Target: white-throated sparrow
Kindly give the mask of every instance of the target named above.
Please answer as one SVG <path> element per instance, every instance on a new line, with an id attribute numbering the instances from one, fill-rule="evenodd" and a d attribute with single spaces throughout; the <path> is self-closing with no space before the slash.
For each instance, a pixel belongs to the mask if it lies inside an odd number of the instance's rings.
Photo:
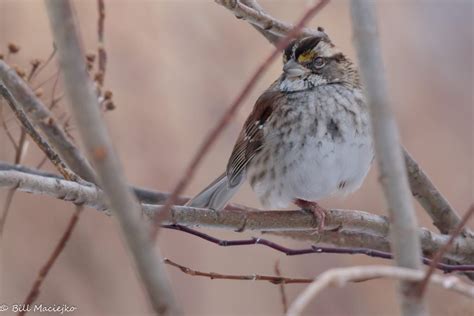
<path id="1" fill-rule="evenodd" d="M 358 71 L 350 60 L 333 45 L 327 36 L 301 38 L 294 41 L 286 48 L 283 59 L 284 65 L 282 74 L 259 98 L 245 123 L 234 147 L 225 172 L 189 202 L 189 206 L 219 210 L 223 208 L 247 177 L 263 205 L 269 208 L 285 208 L 292 202 L 304 209 L 311 211 L 320 218 L 320 226 L 324 220 L 324 211 L 315 201 L 334 195 L 343 195 L 358 189 L 367 174 L 374 156 L 368 110 L 362 91 Z"/>

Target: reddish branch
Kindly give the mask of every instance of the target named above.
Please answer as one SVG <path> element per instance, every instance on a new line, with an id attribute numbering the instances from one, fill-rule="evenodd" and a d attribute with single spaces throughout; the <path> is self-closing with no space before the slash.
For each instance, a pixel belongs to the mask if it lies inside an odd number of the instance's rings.
<path id="1" fill-rule="evenodd" d="M 24 306 L 31 305 L 35 301 L 38 296 L 40 292 L 40 288 L 45 278 L 55 262 L 64 248 L 72 233 L 78 221 L 81 212 L 83 208 L 82 206 L 77 206 L 75 212 L 71 218 L 67 227 L 61 238 L 51 254 L 49 258 L 45 264 L 40 270 L 36 279 L 26 299 L 25 298 Z M 18 313 L 19 316 L 26 314 L 27 310 L 24 310 Z"/>
<path id="2" fill-rule="evenodd" d="M 455 239 L 463 230 L 465 226 L 470 218 L 474 213 L 474 203 L 463 217 L 460 222 L 455 229 L 447 243 L 440 249 L 436 253 L 431 262 L 428 270 L 423 280 L 419 284 L 417 296 L 422 297 L 424 294 L 430 278 L 437 266 L 440 262 L 445 254 L 452 246 Z"/>
<path id="3" fill-rule="evenodd" d="M 176 230 L 184 232 L 200 238 L 220 246 L 228 247 L 233 246 L 262 245 L 271 248 L 288 256 L 292 256 L 308 254 L 318 254 L 322 253 L 341 254 L 361 254 L 372 257 L 391 260 L 393 258 L 393 254 L 387 252 L 359 247 L 329 247 L 312 245 L 310 248 L 291 249 L 266 239 L 253 237 L 249 239 L 233 240 L 223 240 L 184 226 L 178 225 L 162 225 L 164 228 Z M 436 262 L 435 267 L 446 273 L 455 272 L 455 271 L 470 272 L 474 271 L 474 265 L 454 265 Z M 421 258 L 423 264 L 428 265 L 433 264 L 433 260 L 425 257 Z"/>
<path id="4" fill-rule="evenodd" d="M 105 5 L 103 0 L 97 0 L 98 10 L 98 39 L 99 43 L 98 48 L 98 68 L 99 72 L 96 77 L 99 85 L 102 86 L 105 78 L 107 55 L 104 46 L 104 33 L 105 11 Z"/>
<path id="5" fill-rule="evenodd" d="M 186 169 L 183 175 L 167 200 L 164 206 L 164 211 L 155 217 L 154 226 L 151 235 L 152 239 L 156 239 L 160 224 L 163 220 L 169 216 L 171 206 L 174 205 L 179 195 L 183 192 L 190 180 L 193 176 L 196 169 L 204 156 L 209 150 L 223 130 L 233 117 L 236 112 L 255 84 L 265 71 L 279 54 L 290 42 L 294 38 L 298 35 L 300 31 L 312 18 L 318 12 L 330 1 L 328 0 L 321 0 L 308 10 L 301 19 L 289 33 L 276 44 L 276 47 L 273 51 L 258 68 L 235 100 L 224 114 L 216 126 L 210 132 L 204 142 L 200 147 L 191 162 Z"/>
<path id="6" fill-rule="evenodd" d="M 285 288 L 285 284 L 288 282 L 281 282 L 279 285 L 280 294 L 283 310 L 283 311 L 286 315 L 288 308 L 288 302 L 286 293 Z M 280 270 L 279 261 L 280 260 L 276 261 L 274 268 L 275 273 L 278 277 L 282 277 L 281 271 Z"/>
<path id="7" fill-rule="evenodd" d="M 279 276 L 259 275 L 255 274 L 251 275 L 237 275 L 223 274 L 211 272 L 203 272 L 196 270 L 191 269 L 174 262 L 166 258 L 162 261 L 166 264 L 170 265 L 179 269 L 184 273 L 189 275 L 196 276 L 206 277 L 212 279 L 221 279 L 236 280 L 259 281 L 267 281 L 273 284 L 284 284 L 307 283 L 311 283 L 314 279 L 302 278 L 292 278 Z"/>

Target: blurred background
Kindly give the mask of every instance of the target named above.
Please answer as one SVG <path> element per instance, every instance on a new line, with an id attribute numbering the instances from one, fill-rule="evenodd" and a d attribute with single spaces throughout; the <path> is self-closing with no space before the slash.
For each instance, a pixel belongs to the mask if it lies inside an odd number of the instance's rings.
<path id="1" fill-rule="evenodd" d="M 127 176 L 131 183 L 163 191 L 171 190 L 203 139 L 257 67 L 273 48 L 258 32 L 212 1 L 189 0 L 177 1 L 121 1 L 106 1 L 105 43 L 108 59 L 105 87 L 113 92 L 116 109 L 104 115 Z M 469 0 L 407 1 L 378 1 L 380 34 L 392 102 L 404 144 L 459 213 L 463 214 L 473 199 L 473 2 Z M 151 312 L 114 218 L 86 209 L 71 239 L 42 287 L 37 303 L 74 305 L 79 308 L 73 315 L 147 315 Z M 1 243 L 1 284 L 0 303 L 10 304 L 23 302 L 38 272 L 60 237 L 74 209 L 71 204 L 45 197 L 16 193 Z M 330 268 L 366 264 L 391 264 L 359 255 L 311 255 L 287 257 L 268 248 L 257 246 L 223 248 L 182 233 L 163 230 L 158 242 L 164 256 L 193 269 L 232 274 L 273 274 L 277 260 L 283 275 L 297 277 L 313 277 Z M 187 315 L 282 315 L 282 306 L 278 286 L 261 282 L 214 280 L 188 276 L 173 268 L 167 267 L 177 297 Z M 6 54 L 8 44 L 14 42 L 22 48 L 17 54 L 6 56 L 7 63 L 29 69 L 32 58 L 47 59 L 53 48 L 48 21 L 42 0 L 0 0 L 0 53 Z M 371 281 L 326 290 L 308 307 L 308 314 L 329 315 L 397 315 L 396 283 L 389 281 Z M 255 100 L 280 73 L 282 65 L 277 61 L 259 82 L 242 108 L 204 160 L 186 194 L 196 193 L 222 172 L 241 127 Z M 348 1 L 334 0 L 310 22 L 312 27 L 323 26 L 336 44 L 355 60 Z M 322 206 L 362 210 L 386 215 L 382 194 L 377 181 L 377 171 L 374 167 L 362 188 L 347 198 L 322 201 Z M 428 303 L 433 315 L 472 315 L 474 303 L 463 297 L 434 287 L 429 290 Z M 95 52 L 97 48 L 97 5 L 95 0 L 74 1 L 86 52 Z M 289 22 L 295 22 L 313 1 L 260 1 L 261 5 L 276 17 Z M 54 60 L 32 85 L 42 85 L 44 101 L 48 103 L 57 68 Z M 11 162 L 14 158 L 14 149 L 0 129 L 0 160 Z M 246 205 L 260 206 L 247 185 L 233 201 Z M 43 156 L 31 143 L 22 163 L 35 167 Z M 227 239 L 241 239 L 255 234 L 204 230 L 215 236 Z M 436 231 L 422 209 L 416 205 L 419 224 Z M 13 135 L 19 135 L 18 125 L 5 108 L 3 114 Z M 290 303 L 305 285 L 287 285 L 286 290 Z M 290 247 L 307 247 L 305 243 L 268 237 Z M 63 100 L 55 113 L 61 117 L 67 108 Z M 0 195 L 2 205 L 7 193 L 3 190 Z M 72 123 L 71 135 L 77 134 Z M 43 169 L 53 170 L 47 163 Z"/>

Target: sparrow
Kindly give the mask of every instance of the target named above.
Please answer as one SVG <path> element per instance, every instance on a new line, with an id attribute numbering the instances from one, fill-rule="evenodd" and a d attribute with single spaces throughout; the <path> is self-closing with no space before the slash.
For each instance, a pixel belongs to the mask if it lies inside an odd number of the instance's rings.
<path id="1" fill-rule="evenodd" d="M 323 228 L 326 211 L 316 201 L 333 196 L 343 196 L 354 191 L 360 187 L 370 168 L 374 155 L 368 106 L 364 97 L 361 82 L 357 68 L 330 40 L 324 32 L 323 36 L 313 36 L 299 38 L 290 43 L 283 53 L 283 72 L 257 100 L 240 133 L 229 159 L 225 172 L 187 203 L 188 206 L 211 209 L 217 211 L 223 209 L 247 178 L 252 188 L 265 208 L 276 209 L 285 208 L 294 203 L 303 210 L 311 212 L 319 219 L 319 229 Z"/>

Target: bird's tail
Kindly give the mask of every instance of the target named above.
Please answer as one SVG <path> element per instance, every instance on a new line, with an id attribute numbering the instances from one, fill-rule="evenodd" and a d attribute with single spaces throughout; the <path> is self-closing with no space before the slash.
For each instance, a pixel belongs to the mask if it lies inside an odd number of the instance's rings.
<path id="1" fill-rule="evenodd" d="M 240 186 L 244 181 L 244 176 L 241 177 L 236 185 L 231 186 L 229 182 L 225 172 L 216 179 L 202 191 L 189 201 L 185 205 L 198 208 L 206 208 L 218 211 L 223 209 L 229 201 L 234 195 L 238 190 Z"/>

